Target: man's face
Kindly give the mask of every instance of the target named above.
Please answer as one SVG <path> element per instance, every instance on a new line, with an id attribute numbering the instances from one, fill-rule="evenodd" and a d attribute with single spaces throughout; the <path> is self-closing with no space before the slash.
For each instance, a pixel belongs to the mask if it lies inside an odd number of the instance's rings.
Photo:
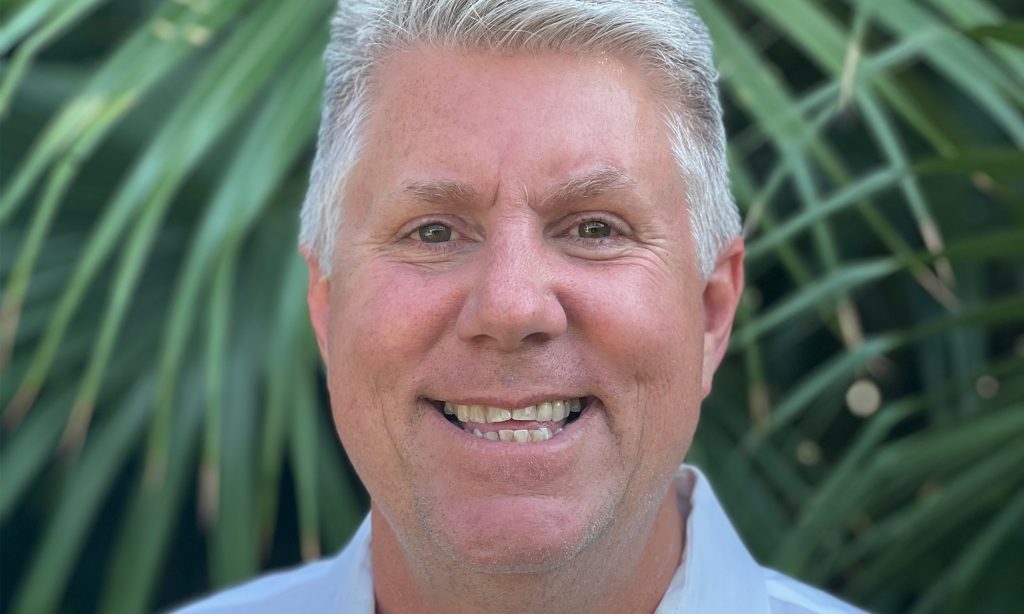
<path id="1" fill-rule="evenodd" d="M 692 241 L 684 186 L 671 153 L 657 100 L 634 65 L 609 57 L 576 58 L 558 54 L 500 56 L 423 50 L 393 56 L 377 73 L 365 150 L 349 184 L 332 277 L 325 279 L 311 264 L 310 307 L 327 370 L 335 423 L 343 443 L 381 516 L 409 556 L 450 561 L 480 571 L 508 572 L 551 569 L 583 551 L 650 524 L 690 443 L 704 396 L 724 345 L 736 297 L 724 309 L 708 301 Z M 444 403 L 485 406 L 475 418 L 504 418 L 503 410 L 537 407 L 541 415 L 521 421 L 466 423 L 444 413 Z M 563 420 L 547 417 L 544 403 L 580 402 L 583 411 Z"/>

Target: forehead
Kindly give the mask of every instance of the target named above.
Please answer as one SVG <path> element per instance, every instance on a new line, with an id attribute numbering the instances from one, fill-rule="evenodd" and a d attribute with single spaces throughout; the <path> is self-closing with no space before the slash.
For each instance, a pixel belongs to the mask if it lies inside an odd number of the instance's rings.
<path id="1" fill-rule="evenodd" d="M 382 197 L 381 190 L 392 191 L 416 181 L 455 180 L 488 191 L 503 181 L 519 182 L 527 191 L 544 190 L 595 168 L 615 168 L 636 179 L 648 174 L 653 181 L 669 181 L 675 173 L 658 99 L 635 63 L 611 56 L 577 56 L 552 52 L 508 55 L 489 52 L 461 52 L 433 49 L 406 50 L 389 58 L 375 71 L 370 98 L 370 113 L 365 127 L 365 147 L 354 176 L 360 195 L 349 202 Z"/>

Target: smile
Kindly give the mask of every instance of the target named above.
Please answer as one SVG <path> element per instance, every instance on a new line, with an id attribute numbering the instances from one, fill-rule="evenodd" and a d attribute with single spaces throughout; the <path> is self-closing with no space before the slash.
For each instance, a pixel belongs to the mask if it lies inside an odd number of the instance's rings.
<path id="1" fill-rule="evenodd" d="M 589 398 L 572 398 L 544 402 L 520 408 L 507 408 L 476 404 L 460 404 L 447 401 L 429 401 L 451 423 L 479 438 L 491 441 L 523 444 L 544 442 L 556 436 L 581 416 L 589 404 Z"/>

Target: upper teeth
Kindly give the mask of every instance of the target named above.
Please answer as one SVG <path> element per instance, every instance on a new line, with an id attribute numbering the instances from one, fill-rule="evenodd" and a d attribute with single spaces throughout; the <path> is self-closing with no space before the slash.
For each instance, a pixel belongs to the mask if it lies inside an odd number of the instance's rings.
<path id="1" fill-rule="evenodd" d="M 509 409 L 475 404 L 471 405 L 455 404 L 447 401 L 444 406 L 444 413 L 457 416 L 459 421 L 477 423 L 493 423 L 511 420 L 524 421 L 558 421 L 566 419 L 570 412 L 580 412 L 582 408 L 580 400 L 575 399 L 552 401 L 515 409 Z"/>

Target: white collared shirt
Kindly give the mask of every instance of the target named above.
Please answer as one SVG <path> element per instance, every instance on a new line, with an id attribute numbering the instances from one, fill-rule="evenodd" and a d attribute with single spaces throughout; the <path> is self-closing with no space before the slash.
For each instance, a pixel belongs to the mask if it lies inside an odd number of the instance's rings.
<path id="1" fill-rule="evenodd" d="M 686 547 L 681 562 L 655 614 L 690 613 L 728 614 L 844 614 L 864 611 L 772 570 L 761 567 L 752 557 L 731 524 L 703 474 L 695 468 L 684 465 L 677 475 L 680 510 L 689 510 L 685 517 Z M 266 576 L 228 590 L 180 610 L 180 614 L 215 614 L 228 613 L 269 614 L 301 612 L 333 612 L 349 614 L 374 614 L 374 597 L 370 548 L 371 536 L 370 521 L 368 516 L 345 548 L 335 557 Z"/>

